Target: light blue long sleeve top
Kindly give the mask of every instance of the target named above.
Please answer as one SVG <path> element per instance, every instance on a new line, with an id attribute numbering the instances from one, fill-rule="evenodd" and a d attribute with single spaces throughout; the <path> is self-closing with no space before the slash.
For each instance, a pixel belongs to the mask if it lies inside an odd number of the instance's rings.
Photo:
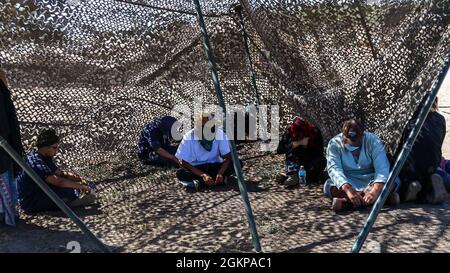
<path id="1" fill-rule="evenodd" d="M 385 150 L 384 145 L 379 137 L 372 133 L 368 132 L 364 132 L 363 140 L 359 158 L 355 159 L 351 152 L 345 148 L 342 138 L 342 132 L 330 140 L 327 149 L 327 167 L 328 173 L 334 185 L 340 189 L 343 184 L 348 183 L 358 191 L 363 191 L 369 185 L 374 182 L 379 182 L 386 183 L 390 170 L 390 165 Z"/>

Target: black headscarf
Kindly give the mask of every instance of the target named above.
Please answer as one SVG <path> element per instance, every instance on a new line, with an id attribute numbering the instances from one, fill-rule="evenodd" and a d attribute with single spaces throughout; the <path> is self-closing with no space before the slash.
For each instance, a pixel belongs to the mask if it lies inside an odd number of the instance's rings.
<path id="1" fill-rule="evenodd" d="M 15 108 L 11 98 L 11 93 L 5 84 L 1 79 L 0 81 L 0 134 L 12 147 L 20 156 L 23 156 L 23 148 L 21 140 L 19 123 L 17 117 Z M 15 164 L 12 165 L 12 160 L 8 154 L 0 147 L 0 174 L 8 170 L 13 166 L 13 171 L 16 176 L 17 172 L 21 169 Z"/>

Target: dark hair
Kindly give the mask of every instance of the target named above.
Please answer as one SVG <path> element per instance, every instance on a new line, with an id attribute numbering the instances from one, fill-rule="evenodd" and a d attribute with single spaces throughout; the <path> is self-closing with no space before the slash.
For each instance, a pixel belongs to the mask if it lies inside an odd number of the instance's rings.
<path id="1" fill-rule="evenodd" d="M 439 111 L 438 102 L 438 97 L 436 97 L 435 100 L 434 100 L 432 105 L 431 108 L 433 111 Z"/>
<path id="2" fill-rule="evenodd" d="M 351 118 L 344 120 L 342 126 L 342 131 L 343 135 L 347 138 L 352 138 L 348 136 L 348 134 L 351 128 L 355 128 L 357 132 L 358 136 L 362 136 L 362 135 L 364 131 L 364 126 L 362 122 L 360 120 L 352 118 Z"/>
<path id="3" fill-rule="evenodd" d="M 161 118 L 160 124 L 160 128 L 163 133 L 171 133 L 171 131 L 172 127 L 177 120 L 174 117 L 170 116 L 165 116 Z"/>
<path id="4" fill-rule="evenodd" d="M 47 147 L 57 143 L 61 140 L 60 139 L 57 135 L 55 130 L 50 128 L 46 128 L 41 130 L 37 138 L 36 144 L 37 148 Z"/>

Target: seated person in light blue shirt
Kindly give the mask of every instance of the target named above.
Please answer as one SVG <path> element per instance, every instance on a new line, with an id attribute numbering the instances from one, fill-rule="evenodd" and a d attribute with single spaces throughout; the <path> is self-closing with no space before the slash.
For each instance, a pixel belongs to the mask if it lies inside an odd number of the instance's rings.
<path id="1" fill-rule="evenodd" d="M 342 128 L 342 132 L 330 140 L 327 149 L 327 168 L 330 179 L 327 180 L 324 186 L 324 194 L 328 197 L 333 199 L 332 206 L 333 210 L 338 211 L 347 208 L 354 208 L 371 205 L 375 202 L 388 178 L 390 170 L 389 162 L 382 141 L 374 134 L 369 132 L 365 132 L 362 123 L 353 119 L 344 121 Z M 398 204 L 399 198 L 395 189 L 390 195 L 387 202 L 393 205 Z"/>
<path id="2" fill-rule="evenodd" d="M 183 138 L 175 155 L 181 163 L 182 168 L 177 173 L 177 177 L 179 181 L 188 191 L 197 190 L 201 187 L 208 186 L 213 186 L 223 184 L 230 175 L 234 174 L 228 139 L 226 135 L 220 128 L 216 128 L 213 120 L 214 116 L 209 113 L 202 113 L 201 119 L 201 123 L 196 124 L 194 129 L 190 130 Z"/>

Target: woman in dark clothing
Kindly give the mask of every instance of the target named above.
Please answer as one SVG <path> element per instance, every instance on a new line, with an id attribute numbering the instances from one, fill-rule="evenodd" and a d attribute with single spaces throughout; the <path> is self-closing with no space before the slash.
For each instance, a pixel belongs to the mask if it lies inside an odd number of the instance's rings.
<path id="1" fill-rule="evenodd" d="M 20 169 L 12 160 L 10 156 L 0 147 L 0 222 L 4 222 L 9 225 L 14 226 L 18 216 L 17 205 L 18 203 L 17 190 L 15 178 Z M 15 109 L 11 98 L 11 94 L 6 85 L 6 77 L 4 72 L 0 68 L 0 136 L 8 142 L 8 143 L 18 154 L 23 155 L 23 150 L 21 142 L 20 131 Z"/>
<path id="2" fill-rule="evenodd" d="M 324 156 L 324 143 L 322 135 L 319 129 L 301 117 L 296 117 L 291 125 L 286 130 L 282 136 L 277 151 L 278 154 L 286 154 L 285 169 L 286 175 L 284 181 L 284 186 L 292 186 L 298 184 L 298 172 L 301 166 L 304 166 L 307 176 L 308 183 L 317 183 L 321 182 L 323 172 L 326 165 L 326 160 Z"/>
<path id="3" fill-rule="evenodd" d="M 441 150 L 446 133 L 446 123 L 445 119 L 438 111 L 438 103 L 437 97 L 424 123 L 400 174 L 401 186 L 399 191 L 400 197 L 403 202 L 412 201 L 416 201 L 420 203 L 424 203 L 439 204 L 447 200 L 448 196 L 441 176 L 437 172 L 442 156 Z M 401 143 L 405 142 L 415 124 L 419 112 L 421 108 L 420 106 L 406 128 Z"/>

